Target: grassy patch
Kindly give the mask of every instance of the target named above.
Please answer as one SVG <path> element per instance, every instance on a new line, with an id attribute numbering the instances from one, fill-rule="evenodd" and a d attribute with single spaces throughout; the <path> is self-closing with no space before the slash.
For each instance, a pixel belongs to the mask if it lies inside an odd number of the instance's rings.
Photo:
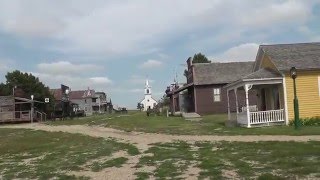
<path id="1" fill-rule="evenodd" d="M 193 158 L 193 153 L 190 148 L 190 145 L 184 142 L 178 142 L 176 143 L 175 143 L 156 144 L 147 151 L 144 153 L 150 153 L 154 155 L 152 156 L 145 156 L 141 158 L 139 163 L 138 166 L 156 166 L 157 168 L 155 172 L 155 176 L 163 179 L 164 178 L 177 177 L 183 174 L 183 172 L 188 168 L 189 160 L 190 162 Z"/>
<path id="2" fill-rule="evenodd" d="M 234 179 L 241 178 L 250 179 L 248 178 L 261 179 L 279 179 L 310 178 L 309 174 L 313 174 L 312 178 L 319 177 L 320 173 L 320 142 L 308 142 L 304 143 L 292 142 L 254 142 L 250 143 L 236 142 L 219 142 L 213 143 L 199 142 L 191 146 L 183 142 L 177 142 L 173 143 L 156 144 L 145 153 L 152 153 L 154 156 L 145 156 L 140 159 L 139 166 L 155 166 L 156 170 L 152 172 L 154 176 L 161 179 L 170 178 L 179 179 L 190 165 L 196 162 L 201 170 L 198 178 L 203 179 L 218 179 L 229 178 Z"/>
<path id="3" fill-rule="evenodd" d="M 127 151 L 129 155 L 134 155 L 138 153 L 137 147 L 127 144 L 121 143 L 111 140 L 106 140 L 102 138 L 94 138 L 87 136 L 57 132 L 49 132 L 15 129 L 0 129 L 0 175 L 5 179 L 12 179 L 16 178 L 29 179 L 38 179 L 63 178 L 74 179 L 79 177 L 69 176 L 65 173 L 68 171 L 79 171 L 84 170 L 83 165 L 90 161 L 101 158 L 102 157 L 109 156 L 113 153 L 122 150 Z M 118 159 L 114 161 L 106 162 L 103 167 L 112 165 L 119 166 L 119 164 L 124 163 L 124 159 Z"/>
<path id="4" fill-rule="evenodd" d="M 228 116 L 224 114 L 218 115 L 211 115 L 203 116 L 203 120 L 199 122 L 193 122 L 184 120 L 182 117 L 170 117 L 168 118 L 164 116 L 151 116 L 147 117 L 145 112 L 131 112 L 127 115 L 120 115 L 116 114 L 110 115 L 100 115 L 70 120 L 50 122 L 47 124 L 54 125 L 73 125 L 77 124 L 98 125 L 120 129 L 126 131 L 136 131 L 154 133 L 177 134 L 202 135 L 320 135 L 320 126 L 304 126 L 299 130 L 294 130 L 294 127 L 290 126 L 276 126 L 256 128 L 227 127 L 226 128 L 225 123 Z"/>
<path id="5" fill-rule="evenodd" d="M 149 173 L 145 172 L 139 172 L 134 174 L 137 176 L 136 180 L 142 180 L 149 179 L 150 175 Z"/>
<path id="6" fill-rule="evenodd" d="M 97 172 L 109 167 L 121 167 L 128 159 L 124 157 L 120 157 L 118 158 L 114 158 L 116 159 L 109 160 L 105 162 L 95 162 L 91 165 L 91 169 L 93 172 Z"/>

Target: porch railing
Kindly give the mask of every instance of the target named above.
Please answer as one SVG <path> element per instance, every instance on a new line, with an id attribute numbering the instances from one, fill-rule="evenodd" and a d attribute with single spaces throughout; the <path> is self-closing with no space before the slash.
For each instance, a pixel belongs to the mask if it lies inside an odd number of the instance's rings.
<path id="1" fill-rule="evenodd" d="M 283 122 L 284 120 L 284 110 L 282 109 L 278 110 L 272 110 L 266 111 L 250 112 L 250 124 L 259 124 L 266 123 L 279 122 Z"/>
<path id="2" fill-rule="evenodd" d="M 4 112 L 0 112 L 0 122 L 8 122 L 25 121 L 30 121 L 31 117 L 30 115 L 31 115 L 30 111 L 8 111 Z"/>

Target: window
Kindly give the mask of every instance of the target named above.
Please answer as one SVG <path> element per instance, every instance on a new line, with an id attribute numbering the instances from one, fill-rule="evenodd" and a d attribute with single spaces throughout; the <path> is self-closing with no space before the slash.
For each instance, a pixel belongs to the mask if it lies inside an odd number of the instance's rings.
<path id="1" fill-rule="evenodd" d="M 95 103 L 96 102 L 96 98 L 92 98 L 92 102 Z"/>
<path id="2" fill-rule="evenodd" d="M 220 102 L 221 100 L 221 92 L 220 88 L 214 88 L 213 91 L 213 101 L 216 102 Z"/>

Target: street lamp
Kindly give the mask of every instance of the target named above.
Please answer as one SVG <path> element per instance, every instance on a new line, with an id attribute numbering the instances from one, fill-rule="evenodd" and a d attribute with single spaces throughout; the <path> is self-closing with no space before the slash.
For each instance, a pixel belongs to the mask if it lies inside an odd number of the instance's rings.
<path id="1" fill-rule="evenodd" d="M 66 88 L 64 93 L 65 95 L 64 108 L 63 106 L 64 111 L 63 109 L 63 114 L 64 118 L 68 116 L 69 116 L 69 97 L 70 91 L 71 91 L 69 87 L 67 88 Z"/>
<path id="2" fill-rule="evenodd" d="M 298 129 L 300 125 L 299 118 L 299 106 L 296 90 L 296 80 L 295 80 L 297 77 L 297 69 L 294 67 L 293 66 L 290 70 L 290 75 L 293 80 L 294 96 L 294 121 L 295 129 Z"/>
<path id="3" fill-rule="evenodd" d="M 31 95 L 31 123 L 33 123 L 34 109 L 34 95 Z"/>

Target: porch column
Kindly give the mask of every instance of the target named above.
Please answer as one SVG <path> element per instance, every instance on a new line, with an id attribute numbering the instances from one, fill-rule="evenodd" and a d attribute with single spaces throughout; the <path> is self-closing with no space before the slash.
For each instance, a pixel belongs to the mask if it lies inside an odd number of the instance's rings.
<path id="1" fill-rule="evenodd" d="M 239 110 L 238 101 L 237 92 L 237 88 L 234 89 L 236 103 L 236 110 L 237 114 L 239 114 Z"/>
<path id="2" fill-rule="evenodd" d="M 229 95 L 229 90 L 227 90 L 227 94 L 228 108 L 228 119 L 230 122 L 231 118 L 230 108 Z"/>
<path id="3" fill-rule="evenodd" d="M 250 117 L 251 119 L 250 115 L 250 111 L 249 98 L 248 92 L 252 87 L 252 85 L 246 84 L 245 85 L 244 90 L 245 88 L 246 102 L 247 117 L 248 122 L 246 123 L 248 124 L 247 127 L 249 128 L 251 127 L 250 122 Z"/>

